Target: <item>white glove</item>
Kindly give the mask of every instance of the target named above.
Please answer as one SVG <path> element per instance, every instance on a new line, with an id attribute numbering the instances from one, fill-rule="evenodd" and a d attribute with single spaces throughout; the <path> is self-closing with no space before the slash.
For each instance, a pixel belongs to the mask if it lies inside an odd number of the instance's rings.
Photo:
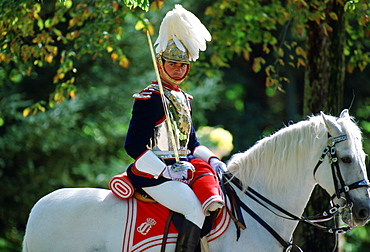
<path id="1" fill-rule="evenodd" d="M 223 174 L 221 173 L 227 173 L 228 171 L 225 163 L 221 161 L 217 158 L 211 158 L 210 163 L 211 167 L 219 174 L 219 173 Z"/>
<path id="2" fill-rule="evenodd" d="M 190 163 L 185 161 L 181 161 L 176 163 L 175 164 L 166 166 L 162 174 L 163 177 L 174 180 L 178 180 L 185 181 L 189 179 L 188 173 L 190 172 L 194 172 L 195 170 L 194 166 Z"/>

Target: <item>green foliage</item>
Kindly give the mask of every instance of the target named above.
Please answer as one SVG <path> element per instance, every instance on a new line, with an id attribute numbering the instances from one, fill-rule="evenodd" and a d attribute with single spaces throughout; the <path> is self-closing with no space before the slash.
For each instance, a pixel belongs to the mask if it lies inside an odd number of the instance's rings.
<path id="1" fill-rule="evenodd" d="M 138 7 L 146 11 L 150 8 L 148 0 L 126 1 L 94 1 L 90 2 L 75 0 L 53 1 L 7 0 L 2 2 L 0 26 L 1 35 L 0 44 L 0 63 L 13 66 L 10 68 L 0 68 L 4 74 L 0 81 L 0 86 L 9 80 L 16 83 L 20 82 L 24 78 L 31 77 L 37 74 L 37 68 L 52 66 L 52 82 L 55 86 L 49 93 L 49 97 L 44 97 L 40 100 L 34 100 L 35 105 L 24 110 L 24 115 L 34 114 L 39 110 L 43 111 L 46 105 L 45 100 L 52 107 L 68 98 L 74 98 L 76 90 L 75 76 L 79 70 L 75 63 L 88 54 L 93 61 L 96 57 L 108 54 L 113 61 L 124 67 L 128 67 L 130 63 L 120 43 L 124 30 L 124 23 L 135 12 L 130 9 Z"/>
<path id="2" fill-rule="evenodd" d="M 282 90 L 282 85 L 289 81 L 287 77 L 282 75 L 282 69 L 288 66 L 297 68 L 306 66 L 307 56 L 304 42 L 307 38 L 306 30 L 307 22 L 312 21 L 322 25 L 323 32 L 329 35 L 332 31 L 332 22 L 338 20 L 338 14 L 328 8 L 330 1 L 261 1 L 255 0 L 241 1 L 237 0 L 227 1 L 217 0 L 205 10 L 210 19 L 210 28 L 214 39 L 213 43 L 214 51 L 211 58 L 212 65 L 223 67 L 229 67 L 228 63 L 235 55 L 242 56 L 245 60 L 253 62 L 252 69 L 257 73 L 264 69 L 266 77 L 265 82 L 266 86 L 275 90 Z M 369 51 L 369 35 L 370 35 L 368 14 L 369 6 L 365 0 L 355 1 L 338 1 L 345 7 L 347 21 L 346 28 L 348 34 L 346 50 L 348 72 L 352 72 L 356 67 L 363 71 L 370 62 Z"/>
<path id="3" fill-rule="evenodd" d="M 370 44 L 369 40 L 370 32 L 369 23 L 370 21 L 368 16 L 370 7 L 369 3 L 366 1 L 357 0 L 355 1 L 346 1 L 345 5 L 345 9 L 348 16 L 348 24 L 346 28 L 348 35 L 347 47 L 345 48 L 345 52 L 348 59 L 347 70 L 351 74 L 357 66 L 362 72 L 367 67 L 370 61 L 370 49 L 369 51 Z"/>
<path id="4" fill-rule="evenodd" d="M 370 245 L 369 239 L 368 238 L 370 234 L 370 228 L 366 227 L 357 227 L 346 235 L 345 240 L 346 238 L 346 243 L 344 243 L 343 250 L 343 251 L 350 252 L 367 252 Z"/>

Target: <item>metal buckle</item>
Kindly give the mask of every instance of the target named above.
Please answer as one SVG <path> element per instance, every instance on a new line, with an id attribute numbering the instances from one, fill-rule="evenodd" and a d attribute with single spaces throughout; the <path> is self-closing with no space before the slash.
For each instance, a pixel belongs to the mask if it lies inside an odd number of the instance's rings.
<path id="1" fill-rule="evenodd" d="M 322 153 L 322 154 L 326 155 L 328 153 L 329 149 L 328 145 L 327 147 L 325 147 Z"/>
<path id="2" fill-rule="evenodd" d="M 350 231 L 351 231 L 352 228 L 350 227 L 344 227 L 342 228 L 341 228 L 337 230 L 336 229 L 336 234 L 341 234 L 346 233 Z"/>
<path id="3" fill-rule="evenodd" d="M 329 209 L 329 213 L 333 215 L 337 212 L 338 212 L 338 208 L 336 207 L 331 207 L 333 208 Z"/>
<path id="4" fill-rule="evenodd" d="M 335 144 L 335 140 L 331 137 L 329 137 L 328 140 L 328 146 L 334 146 Z"/>
<path id="5" fill-rule="evenodd" d="M 332 146 L 330 149 L 330 154 L 333 155 L 336 153 L 336 149 L 335 146 Z"/>

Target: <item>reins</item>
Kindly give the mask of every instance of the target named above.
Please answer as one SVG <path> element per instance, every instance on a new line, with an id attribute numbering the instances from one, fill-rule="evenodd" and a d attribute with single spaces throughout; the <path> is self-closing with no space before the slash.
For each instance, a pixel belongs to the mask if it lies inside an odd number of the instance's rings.
<path id="1" fill-rule="evenodd" d="M 350 212 L 352 212 L 353 203 L 348 192 L 351 190 L 363 187 L 370 187 L 370 184 L 365 179 L 351 184 L 347 186 L 340 171 L 335 145 L 336 143 L 347 140 L 347 136 L 344 135 L 334 138 L 329 135 L 328 138 L 328 144 L 324 149 L 320 158 L 313 171 L 314 177 L 319 167 L 323 162 L 326 155 L 328 156 L 331 167 L 335 190 L 335 194 L 330 199 L 331 207 L 322 213 L 311 217 L 299 217 L 289 212 L 265 197 L 250 187 L 248 187 L 243 193 L 265 208 L 274 214 L 282 218 L 305 223 L 326 232 L 334 234 L 336 239 L 338 234 L 350 231 L 352 228 L 348 226 L 338 228 L 336 227 L 327 227 L 319 224 L 316 222 L 323 222 L 329 220 L 338 215 L 345 208 L 349 208 Z M 297 248 L 299 251 L 303 251 L 299 246 L 292 243 L 292 241 L 287 242 L 269 225 L 243 202 L 239 198 L 229 183 L 232 182 L 239 190 L 243 191 L 242 182 L 230 173 L 223 174 L 227 181 L 225 185 L 221 179 L 223 190 L 228 196 L 237 200 L 237 204 L 234 204 L 235 211 L 239 212 L 240 207 L 253 217 L 258 222 L 282 245 L 285 251 L 289 251 L 293 248 Z M 335 205 L 333 199 L 336 197 L 341 200 L 341 193 L 345 193 L 345 203 L 343 206 Z M 237 226 L 237 239 L 239 239 L 240 233 L 240 225 L 234 219 L 238 219 L 234 217 L 233 219 L 236 224 Z M 245 226 L 243 218 L 240 222 Z M 281 214 L 277 213 L 276 210 L 280 212 Z"/>

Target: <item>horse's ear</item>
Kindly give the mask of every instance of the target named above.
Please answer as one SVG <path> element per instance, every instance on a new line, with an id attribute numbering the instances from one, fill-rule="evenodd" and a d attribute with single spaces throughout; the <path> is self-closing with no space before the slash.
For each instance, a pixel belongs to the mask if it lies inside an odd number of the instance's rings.
<path id="1" fill-rule="evenodd" d="M 340 117 L 341 118 L 350 117 L 348 109 L 344 109 L 340 114 L 339 118 Z"/>
<path id="2" fill-rule="evenodd" d="M 335 137 L 336 136 L 340 135 L 341 133 L 340 127 L 336 120 L 335 121 L 333 117 L 326 116 L 322 111 L 320 112 L 327 129 L 330 134 Z"/>

